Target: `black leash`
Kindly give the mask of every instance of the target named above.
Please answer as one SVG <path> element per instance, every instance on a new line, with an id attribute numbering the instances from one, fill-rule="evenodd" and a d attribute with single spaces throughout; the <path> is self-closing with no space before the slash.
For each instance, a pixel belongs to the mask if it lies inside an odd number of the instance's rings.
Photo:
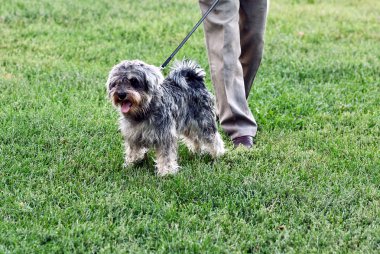
<path id="1" fill-rule="evenodd" d="M 210 7 L 203 16 L 198 22 L 192 29 L 190 32 L 183 40 L 170 56 L 166 60 L 161 66 L 161 67 L 159 68 L 164 69 L 167 65 L 177 53 L 179 51 L 189 38 L 195 31 L 208 15 L 214 8 L 217 4 L 218 4 L 219 0 L 215 0 Z"/>

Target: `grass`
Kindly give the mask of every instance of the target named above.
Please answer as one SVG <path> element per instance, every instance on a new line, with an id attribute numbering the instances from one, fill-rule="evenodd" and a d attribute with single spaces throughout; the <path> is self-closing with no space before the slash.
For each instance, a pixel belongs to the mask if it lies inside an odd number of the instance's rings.
<path id="1" fill-rule="evenodd" d="M 183 38 L 201 14 L 196 1 L 177 0 L 157 1 L 86 1 L 37 1 L 3 0 L 0 9 L 0 253 L 253 253 L 293 252 L 298 253 L 342 252 L 374 253 L 380 251 L 380 155 L 379 148 L 380 126 L 380 23 L 378 0 L 290 1 L 272 1 L 266 35 L 265 56 L 249 100 L 250 106 L 260 126 L 254 151 L 232 150 L 230 141 L 224 137 L 230 151 L 222 158 L 214 162 L 207 156 L 193 155 L 180 145 L 181 172 L 176 176 L 162 179 L 155 176 L 152 156 L 140 166 L 126 169 L 122 168 L 123 157 L 122 140 L 118 130 L 116 113 L 106 99 L 104 86 L 109 69 L 120 60 L 137 58 L 159 66 Z M 198 30 L 176 57 L 195 59 L 208 71 L 203 32 Z"/>

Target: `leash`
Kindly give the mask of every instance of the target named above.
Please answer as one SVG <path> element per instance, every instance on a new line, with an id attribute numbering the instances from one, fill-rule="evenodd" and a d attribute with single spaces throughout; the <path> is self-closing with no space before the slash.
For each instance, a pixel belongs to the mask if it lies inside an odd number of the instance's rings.
<path id="1" fill-rule="evenodd" d="M 204 20 L 213 9 L 218 4 L 219 0 L 215 0 L 210 7 L 203 16 L 192 29 L 182 41 L 179 45 L 173 52 L 160 67 L 160 69 L 164 69 L 167 65 L 177 53 L 187 41 L 190 37 Z"/>

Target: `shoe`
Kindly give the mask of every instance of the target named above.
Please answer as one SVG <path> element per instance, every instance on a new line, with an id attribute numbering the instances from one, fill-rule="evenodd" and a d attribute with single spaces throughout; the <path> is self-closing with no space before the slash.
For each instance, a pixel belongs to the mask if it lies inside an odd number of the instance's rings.
<path id="1" fill-rule="evenodd" d="M 251 149 L 253 146 L 253 137 L 251 136 L 240 136 L 242 137 L 238 137 L 232 140 L 233 143 L 235 148 L 237 148 L 239 146 L 244 146 L 246 148 Z"/>

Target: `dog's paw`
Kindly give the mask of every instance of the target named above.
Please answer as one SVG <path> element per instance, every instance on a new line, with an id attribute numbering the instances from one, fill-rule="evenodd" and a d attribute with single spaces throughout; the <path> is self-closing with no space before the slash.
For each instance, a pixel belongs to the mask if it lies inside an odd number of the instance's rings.
<path id="1" fill-rule="evenodd" d="M 127 154 L 125 158 L 125 162 L 124 163 L 125 167 L 127 167 L 133 164 L 139 163 L 140 162 L 146 158 L 146 155 L 147 149 L 140 149 L 142 150 L 135 151 L 128 153 Z"/>
<path id="2" fill-rule="evenodd" d="M 169 167 L 157 168 L 157 176 L 158 176 L 162 177 L 176 174 L 179 170 L 179 166 L 178 165 L 176 166 Z"/>
<path id="3" fill-rule="evenodd" d="M 227 150 L 222 143 L 220 146 L 216 147 L 214 157 L 215 158 L 219 157 L 223 155 L 227 152 Z"/>
<path id="4" fill-rule="evenodd" d="M 127 168 L 133 165 L 133 163 L 125 161 L 123 164 L 123 167 L 126 168 Z"/>

